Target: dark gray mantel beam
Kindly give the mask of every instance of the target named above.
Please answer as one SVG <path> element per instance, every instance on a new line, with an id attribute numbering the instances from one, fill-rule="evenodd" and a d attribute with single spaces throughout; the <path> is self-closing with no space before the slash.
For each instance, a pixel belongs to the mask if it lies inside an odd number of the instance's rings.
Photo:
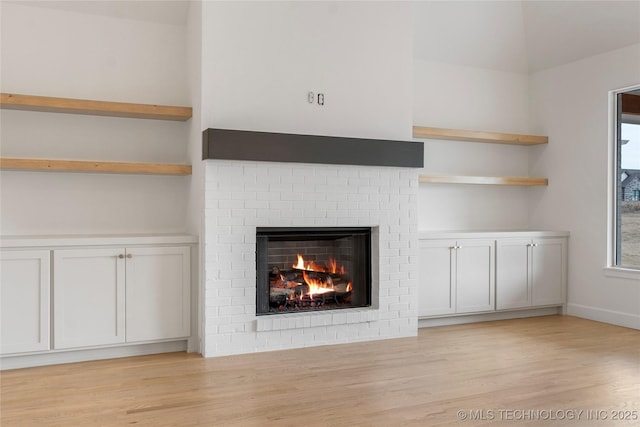
<path id="1" fill-rule="evenodd" d="M 283 162 L 334 164 L 341 165 L 384 166 L 422 168 L 424 148 L 422 142 L 367 139 L 263 132 L 231 130 L 210 128 L 203 131 L 203 159 L 241 160 Z"/>

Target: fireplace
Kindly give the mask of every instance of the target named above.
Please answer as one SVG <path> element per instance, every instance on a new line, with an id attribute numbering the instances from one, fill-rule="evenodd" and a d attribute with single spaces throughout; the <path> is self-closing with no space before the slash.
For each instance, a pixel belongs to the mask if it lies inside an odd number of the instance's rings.
<path id="1" fill-rule="evenodd" d="M 259 227 L 256 231 L 256 315 L 281 314 L 333 310 L 371 306 L 371 227 L 278 227 Z"/>
<path id="2" fill-rule="evenodd" d="M 413 336 L 417 333 L 418 226 L 417 221 L 418 168 L 423 166 L 423 143 L 212 129 L 207 129 L 203 134 L 204 184 L 204 224 L 201 245 L 203 251 L 202 328 L 202 350 L 206 357 Z M 322 291 L 309 294 L 305 276 L 318 280 Z M 288 256 L 278 260 L 269 260 L 269 251 L 284 253 Z M 271 289 L 284 295 L 271 300 Z M 323 248 L 325 252 L 313 252 L 312 247 Z M 326 291 L 330 277 L 333 290 Z M 312 261 L 321 271 L 314 272 Z M 303 258 L 298 265 L 298 253 Z"/>

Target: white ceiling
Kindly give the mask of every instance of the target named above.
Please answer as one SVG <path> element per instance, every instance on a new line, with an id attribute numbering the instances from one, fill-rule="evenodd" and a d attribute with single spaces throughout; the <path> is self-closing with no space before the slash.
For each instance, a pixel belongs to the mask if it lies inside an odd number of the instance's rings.
<path id="1" fill-rule="evenodd" d="M 571 1 L 543 2 L 525 1 L 523 5 L 523 14 L 525 18 L 525 36 L 529 70 L 536 71 L 598 54 L 640 42 L 640 1 Z"/>
<path id="2" fill-rule="evenodd" d="M 420 59 L 520 73 L 534 72 L 640 42 L 640 0 L 603 0 L 599 1 L 585 0 L 554 1 L 534 0 L 505 0 L 445 1 L 423 0 L 413 2 L 414 22 L 414 56 Z M 19 3 L 92 14 L 178 25 L 186 25 L 190 0 L 78 0 L 74 1 L 44 0 L 32 1 L 20 0 Z"/>
<path id="3" fill-rule="evenodd" d="M 640 42 L 640 0 L 609 1 L 523 1 L 414 1 L 414 56 L 421 59 L 513 72 L 525 73 L 538 71 Z"/>

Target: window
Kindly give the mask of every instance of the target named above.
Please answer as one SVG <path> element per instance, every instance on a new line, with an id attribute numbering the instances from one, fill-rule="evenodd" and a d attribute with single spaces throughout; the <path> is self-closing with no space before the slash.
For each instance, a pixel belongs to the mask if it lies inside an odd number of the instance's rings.
<path id="1" fill-rule="evenodd" d="M 615 195 L 613 209 L 614 213 L 614 267 L 620 267 L 640 270 L 640 87 L 616 93 L 615 160 Z"/>

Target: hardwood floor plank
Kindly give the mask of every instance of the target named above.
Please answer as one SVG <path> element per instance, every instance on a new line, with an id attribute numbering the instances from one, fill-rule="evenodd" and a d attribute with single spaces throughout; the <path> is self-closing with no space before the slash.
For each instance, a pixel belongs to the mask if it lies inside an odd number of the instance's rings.
<path id="1" fill-rule="evenodd" d="M 474 426 L 495 424 L 561 426 L 640 425 L 640 331 L 566 316 L 543 317 L 421 329 L 418 337 L 383 341 L 205 359 L 193 354 L 176 353 L 5 371 L 0 374 L 0 425 L 5 426 L 95 426 L 99 425 L 190 426 Z M 619 421 L 587 419 L 588 411 L 605 411 L 610 419 L 614 410 L 626 411 L 637 418 Z M 583 411 L 580 419 L 565 417 Z M 463 411 L 467 418 L 463 423 L 457 411 Z M 556 418 L 541 419 L 555 413 Z M 557 413 L 566 415 L 558 420 Z"/>

